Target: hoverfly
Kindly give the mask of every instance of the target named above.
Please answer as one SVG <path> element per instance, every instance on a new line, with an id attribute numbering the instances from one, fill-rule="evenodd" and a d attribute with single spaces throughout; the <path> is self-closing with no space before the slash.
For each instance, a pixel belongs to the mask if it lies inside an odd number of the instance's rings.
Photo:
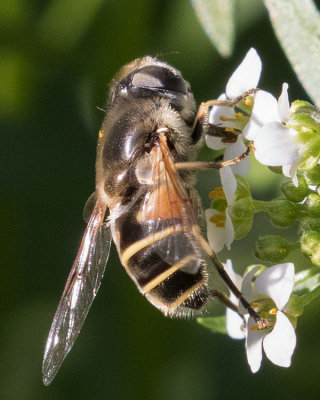
<path id="1" fill-rule="evenodd" d="M 111 242 L 115 243 L 122 264 L 142 294 L 165 315 L 182 317 L 195 314 L 204 307 L 210 296 L 216 296 L 226 303 L 227 299 L 222 293 L 208 288 L 208 276 L 203 252 L 208 253 L 221 276 L 257 322 L 263 321 L 250 307 L 224 270 L 222 265 L 201 235 L 199 224 L 202 213 L 199 196 L 194 188 L 195 179 L 194 170 L 198 168 L 219 168 L 229 163 L 207 162 L 194 161 L 204 133 L 209 134 L 208 107 L 219 101 L 203 103 L 197 111 L 189 83 L 185 81 L 179 71 L 158 59 L 146 56 L 124 66 L 112 80 L 107 105 L 107 112 L 98 138 L 96 169 L 96 191 L 88 203 L 94 202 L 93 210 L 51 326 L 45 350 L 43 365 L 43 379 L 46 386 L 51 382 L 74 343 L 99 288 L 108 258 Z M 237 157 L 228 164 L 238 162 L 242 157 Z M 105 216 L 108 207 L 110 216 Z"/>

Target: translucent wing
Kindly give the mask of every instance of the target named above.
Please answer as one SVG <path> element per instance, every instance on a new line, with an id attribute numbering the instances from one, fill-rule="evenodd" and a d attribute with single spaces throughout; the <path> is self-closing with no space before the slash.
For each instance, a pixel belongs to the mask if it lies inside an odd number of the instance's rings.
<path id="1" fill-rule="evenodd" d="M 72 347 L 79 333 L 92 303 L 98 291 L 109 255 L 111 240 L 110 229 L 104 221 L 106 206 L 98 199 L 96 203 L 86 229 L 77 255 L 66 283 L 64 291 L 53 320 L 48 337 L 45 350 L 43 362 L 43 383 L 48 386 L 55 376 L 64 359 Z"/>
<path id="2" fill-rule="evenodd" d="M 195 273 L 199 270 L 201 259 L 201 247 L 198 240 L 200 232 L 194 208 L 191 203 L 190 197 L 187 192 L 175 167 L 172 155 L 167 145 L 165 135 L 160 136 L 159 145 L 155 145 L 151 151 L 150 155 L 152 168 L 152 178 L 150 181 L 148 190 L 137 217 L 147 237 L 150 237 L 153 241 L 153 250 L 166 262 L 171 265 L 179 264 L 181 270 L 190 273 Z M 142 173 L 141 168 L 138 172 L 138 176 L 147 175 Z M 188 261 L 179 263 L 183 259 Z"/>

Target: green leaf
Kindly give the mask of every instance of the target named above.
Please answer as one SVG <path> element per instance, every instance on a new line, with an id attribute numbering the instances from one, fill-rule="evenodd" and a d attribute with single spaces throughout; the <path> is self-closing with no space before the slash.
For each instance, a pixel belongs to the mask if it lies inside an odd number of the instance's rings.
<path id="1" fill-rule="evenodd" d="M 236 191 L 234 197 L 234 201 L 236 201 L 240 199 L 248 197 L 249 198 L 251 198 L 251 192 L 249 183 L 247 182 L 245 178 L 240 175 L 236 174 L 235 177 L 237 182 L 237 186 Z"/>
<path id="2" fill-rule="evenodd" d="M 309 95 L 316 105 L 320 106 L 320 50 L 320 15 L 313 1 L 309 0 L 264 0 L 265 5 L 268 9 L 273 27 L 280 43 L 300 81 Z"/>
<path id="3" fill-rule="evenodd" d="M 204 30 L 216 48 L 223 57 L 227 57 L 231 55 L 233 49 L 234 37 L 234 0 L 192 0 L 191 2 L 195 10 L 197 16 Z"/>
<path id="4" fill-rule="evenodd" d="M 295 281 L 294 293 L 299 296 L 304 296 L 309 293 L 320 287 L 320 271 L 319 267 L 312 267 L 312 268 L 300 272 L 296 274 Z"/>
<path id="5" fill-rule="evenodd" d="M 227 334 L 226 327 L 226 316 L 220 316 L 216 317 L 202 318 L 197 318 L 197 322 L 203 326 L 209 329 L 214 333 Z"/>
<path id="6" fill-rule="evenodd" d="M 294 294 L 293 293 L 290 297 L 289 301 L 285 307 L 285 312 L 294 317 L 302 316 L 304 304 L 304 300 L 300 297 Z"/>
<path id="7" fill-rule="evenodd" d="M 315 288 L 315 289 L 310 292 L 303 295 L 301 299 L 303 300 L 304 307 L 310 303 L 318 297 L 320 296 L 320 286 L 319 286 Z"/>

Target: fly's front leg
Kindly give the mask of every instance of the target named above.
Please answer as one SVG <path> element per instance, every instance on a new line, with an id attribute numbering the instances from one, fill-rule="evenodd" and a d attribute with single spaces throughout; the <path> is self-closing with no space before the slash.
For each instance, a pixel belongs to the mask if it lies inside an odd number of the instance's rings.
<path id="1" fill-rule="evenodd" d="M 215 161 L 197 161 L 185 162 L 175 163 L 175 167 L 178 169 L 196 169 L 200 170 L 211 169 L 211 168 L 216 169 L 220 169 L 224 167 L 236 164 L 248 156 L 249 156 L 250 152 L 255 150 L 253 142 L 252 144 L 251 142 L 246 151 L 239 156 L 229 160 L 219 162 Z"/>
<path id="2" fill-rule="evenodd" d="M 191 136 L 194 144 L 195 144 L 205 135 L 219 137 L 223 143 L 232 143 L 237 141 L 238 136 L 241 132 L 236 130 L 235 128 L 222 127 L 218 125 L 209 124 L 209 109 L 214 106 L 222 107 L 235 108 L 241 101 L 246 100 L 260 89 L 254 88 L 233 99 L 219 100 L 220 99 L 211 100 L 201 103 L 194 123 L 193 132 Z M 249 155 L 251 151 L 254 151 L 254 146 L 251 142 L 246 151 L 242 154 L 230 160 L 220 162 L 214 161 L 200 161 L 177 163 L 175 165 L 177 169 L 212 169 L 210 168 L 218 169 L 238 163 Z M 237 116 L 238 112 L 234 114 Z M 249 99 L 250 103 L 251 99 Z"/>
<path id="3" fill-rule="evenodd" d="M 212 136 L 221 137 L 221 128 L 218 126 L 209 123 L 209 109 L 214 106 L 233 108 L 236 107 L 241 101 L 253 95 L 260 89 L 256 88 L 252 89 L 233 99 L 218 100 L 220 99 L 206 101 L 201 103 L 198 110 L 195 120 L 191 137 L 192 137 L 193 143 L 197 143 L 203 135 L 208 135 Z M 235 136 L 234 141 L 238 138 Z M 232 142 L 232 136 L 231 139 Z"/>

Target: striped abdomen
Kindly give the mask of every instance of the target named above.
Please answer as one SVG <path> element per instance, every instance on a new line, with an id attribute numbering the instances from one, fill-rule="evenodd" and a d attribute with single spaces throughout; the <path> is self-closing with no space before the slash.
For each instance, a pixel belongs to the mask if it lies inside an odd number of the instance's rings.
<path id="1" fill-rule="evenodd" d="M 147 229 L 136 220 L 142 199 L 115 220 L 115 232 L 117 244 L 121 261 L 130 277 L 134 280 L 138 288 L 150 302 L 165 314 L 177 316 L 189 314 L 193 311 L 201 309 L 208 297 L 207 278 L 204 263 L 196 258 L 190 241 L 185 232 L 179 231 L 178 225 L 179 221 L 167 220 L 158 225 L 156 233 L 148 234 Z M 183 270 L 192 271 L 192 264 L 195 264 L 195 273 L 190 273 Z M 179 251 L 172 248 L 175 243 L 179 243 Z"/>

